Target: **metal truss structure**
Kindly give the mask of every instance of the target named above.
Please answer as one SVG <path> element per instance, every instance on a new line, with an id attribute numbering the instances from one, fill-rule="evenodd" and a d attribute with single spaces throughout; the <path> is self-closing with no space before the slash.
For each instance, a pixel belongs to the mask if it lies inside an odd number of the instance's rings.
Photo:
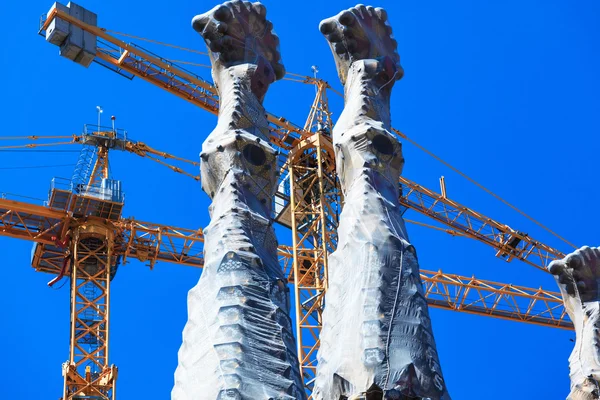
<path id="1" fill-rule="evenodd" d="M 70 357 L 68 362 L 63 365 L 64 387 L 64 399 L 78 399 L 82 395 L 100 399 L 116 399 L 116 388 L 117 368 L 108 362 L 109 346 L 109 333 L 110 287 L 111 273 L 116 266 L 116 259 L 113 254 L 114 246 L 113 232 L 110 226 L 103 223 L 101 219 L 89 219 L 85 225 L 77 226 L 74 233 L 71 273 L 71 296 Z"/>
<path id="2" fill-rule="evenodd" d="M 419 212 L 461 233 L 466 236 L 480 241 L 496 249 L 496 256 L 504 258 L 509 262 L 515 259 L 520 260 L 545 272 L 550 262 L 555 259 L 563 258 L 565 254 L 534 239 L 525 233 L 517 231 L 504 224 L 498 222 L 451 200 L 444 195 L 440 195 L 401 176 L 400 181 L 403 190 L 400 199 L 401 204 L 408 208 Z"/>
<path id="3" fill-rule="evenodd" d="M 334 156 L 330 133 L 332 129 L 332 123 L 327 105 L 326 91 L 327 87 L 322 81 L 317 83 L 317 93 L 304 129 L 313 133 L 310 137 L 302 140 L 288 155 L 289 209 L 293 242 L 292 251 L 292 273 L 289 280 L 294 282 L 296 329 L 301 372 L 304 378 L 307 389 L 311 390 L 316 373 L 317 353 L 322 322 L 321 318 L 324 305 L 324 297 L 327 287 L 328 255 L 334 251 L 337 246 L 337 229 L 339 210 L 340 191 L 336 181 Z"/>

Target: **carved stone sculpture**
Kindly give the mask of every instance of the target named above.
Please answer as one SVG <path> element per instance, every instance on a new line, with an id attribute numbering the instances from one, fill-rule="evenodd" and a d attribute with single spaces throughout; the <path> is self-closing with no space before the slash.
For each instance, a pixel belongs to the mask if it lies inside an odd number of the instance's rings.
<path id="1" fill-rule="evenodd" d="M 202 188 L 213 199 L 210 208 L 211 221 L 204 233 L 205 266 L 200 281 L 188 294 L 188 321 L 183 332 L 183 343 L 179 351 L 172 398 L 179 400 L 216 399 L 257 400 L 292 400 L 305 399 L 289 314 L 289 290 L 277 258 L 277 242 L 270 218 L 273 194 L 276 186 L 276 153 L 269 143 L 268 124 L 262 102 L 270 84 L 285 74 L 278 49 L 278 38 L 272 31 L 272 24 L 266 18 L 266 8 L 260 3 L 235 1 L 225 3 L 193 19 L 193 28 L 202 35 L 209 48 L 213 79 L 221 97 L 218 124 L 204 143 L 201 158 Z"/>
<path id="2" fill-rule="evenodd" d="M 571 391 L 567 400 L 583 400 L 600 399 L 600 291 L 599 287 L 600 279 L 600 247 L 593 248 L 585 246 L 561 260 L 553 261 L 548 268 L 555 277 L 560 288 L 566 310 L 574 326 L 576 334 L 576 340 L 574 348 L 569 359 L 570 365 Z"/>
<path id="3" fill-rule="evenodd" d="M 333 131 L 337 169 L 345 202 L 338 231 L 338 248 L 329 258 L 329 288 L 326 294 L 317 375 L 313 396 L 318 400 L 361 399 L 449 399 L 437 354 L 415 249 L 409 242 L 399 203 L 399 179 L 404 162 L 400 143 L 390 131 L 390 98 L 393 84 L 404 75 L 385 10 L 359 5 L 321 22 L 320 29 L 329 42 L 344 89 L 345 107 Z"/>

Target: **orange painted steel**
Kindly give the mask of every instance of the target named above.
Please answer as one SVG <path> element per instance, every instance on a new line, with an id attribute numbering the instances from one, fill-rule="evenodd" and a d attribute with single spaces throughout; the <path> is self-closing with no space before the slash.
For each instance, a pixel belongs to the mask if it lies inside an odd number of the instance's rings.
<path id="1" fill-rule="evenodd" d="M 317 93 L 304 128 L 314 132 L 309 138 L 301 140 L 297 146 L 289 152 L 288 163 L 288 175 L 290 190 L 289 211 L 290 215 L 293 245 L 291 249 L 292 257 L 292 273 L 290 277 L 294 284 L 296 328 L 300 366 L 306 389 L 311 392 L 316 373 L 317 361 L 317 352 L 320 344 L 319 337 L 322 325 L 321 316 L 325 305 L 324 298 L 328 285 L 328 255 L 334 251 L 337 246 L 338 203 L 341 195 L 334 175 L 335 159 L 330 135 L 332 124 L 327 106 L 326 85 L 318 85 Z"/>
<path id="2" fill-rule="evenodd" d="M 505 257 L 508 262 L 516 258 L 541 269 L 553 259 L 562 257 L 563 253 L 529 237 L 529 236 L 456 203 L 405 178 L 401 178 L 400 183 L 407 188 L 401 200 L 405 206 L 420 212 L 497 249 L 497 255 Z M 43 31 L 54 17 L 60 17 L 94 34 L 120 49 L 121 53 L 118 57 L 100 45 L 98 49 L 98 57 L 104 61 L 133 74 L 214 114 L 218 113 L 219 102 L 216 89 L 211 83 L 178 67 L 173 63 L 152 55 L 136 46 L 124 42 L 110 35 L 103 29 L 86 24 L 69 15 L 55 9 L 42 26 Z M 299 128 L 283 118 L 268 113 L 273 143 L 286 153 L 298 145 L 301 140 L 310 136 L 310 127 Z M 305 76 L 300 82 L 321 85 L 329 89 L 327 82 Z M 311 113 L 317 112 L 313 106 Z"/>
<path id="3" fill-rule="evenodd" d="M 107 262 L 103 269 L 93 273 L 78 267 L 80 260 L 91 257 L 102 260 L 122 255 L 124 264 L 130 257 L 146 263 L 152 268 L 157 261 L 197 267 L 203 267 L 203 234 L 201 229 L 191 230 L 121 218 L 115 221 L 100 218 L 107 233 L 101 238 L 111 244 L 101 246 L 102 254 L 94 253 L 82 240 L 75 240 L 74 265 L 71 272 L 72 292 L 72 322 L 71 359 L 62 367 L 65 378 L 65 400 L 82 393 L 91 393 L 104 399 L 111 399 L 115 391 L 117 370 L 103 354 L 108 354 L 110 266 Z M 428 304 L 433 307 L 558 328 L 573 329 L 568 319 L 559 293 L 448 274 L 422 270 L 421 275 Z M 310 229 L 299 227 L 295 220 L 291 224 L 296 227 L 296 246 L 279 246 L 279 258 L 289 281 L 294 284 L 297 298 L 296 307 L 300 357 L 305 383 L 310 390 L 316 367 L 316 354 L 319 344 L 318 336 L 321 325 L 320 316 L 324 305 L 322 300 L 327 286 L 326 261 L 335 244 L 334 231 L 329 230 L 326 242 L 316 242 L 322 229 L 323 214 L 319 207 L 327 201 L 304 202 L 297 207 L 292 199 L 293 217 L 316 217 L 308 225 Z M 65 253 L 53 247 L 56 237 L 62 237 L 67 230 L 76 230 L 89 225 L 95 218 L 74 218 L 72 213 L 16 201 L 0 199 L 0 235 L 38 242 L 46 255 L 41 264 L 37 250 L 32 261 L 38 271 L 59 274 Z M 97 327 L 103 327 L 92 331 L 104 345 L 98 349 L 87 352 L 72 339 L 92 334 L 91 328 L 79 310 L 96 309 Z M 77 373 L 76 367 L 84 362 L 98 366 L 98 370 L 83 375 Z M 318 139 L 313 147 L 299 148 L 307 156 L 323 151 Z M 91 287 L 100 294 L 89 299 L 84 290 Z M 307 177 L 316 190 L 320 180 Z M 292 177 L 300 170 L 291 168 Z M 314 193 L 327 193 L 322 187 Z M 328 210 L 329 216 L 336 213 L 332 210 Z M 300 187 L 308 187 L 298 180 Z M 291 185 L 294 191 L 299 187 Z"/>
<path id="4" fill-rule="evenodd" d="M 527 234 L 517 231 L 506 225 L 489 218 L 482 214 L 477 212 L 401 176 L 400 183 L 403 189 L 400 199 L 401 204 L 411 209 L 419 212 L 469 237 L 480 241 L 496 249 L 496 256 L 504 258 L 508 262 L 517 259 L 546 272 L 546 268 L 552 260 L 563 258 L 565 254 L 532 238 Z"/>
<path id="5" fill-rule="evenodd" d="M 401 178 L 399 182 L 408 189 L 401 198 L 403 205 L 420 212 L 497 249 L 497 256 L 505 257 L 507 261 L 518 259 L 541 269 L 554 259 L 562 257 L 563 253 L 531 238 L 527 235 L 452 201 L 405 178 Z M 41 29 L 45 30 L 56 16 L 96 35 L 121 50 L 118 57 L 109 48 L 98 47 L 98 57 L 118 68 L 122 68 L 133 74 L 214 114 L 218 113 L 219 102 L 216 89 L 211 83 L 190 72 L 186 71 L 172 63 L 159 57 L 154 56 L 134 45 L 126 43 L 110 35 L 104 29 L 86 24 L 74 17 L 55 9 L 48 16 Z M 299 144 L 301 140 L 311 135 L 310 127 L 300 128 L 291 123 L 287 119 L 268 113 L 273 143 L 278 146 L 282 152 L 287 153 Z M 298 82 L 329 86 L 325 81 L 303 76 Z M 313 107 L 311 113 L 315 112 Z"/>
<path id="6" fill-rule="evenodd" d="M 114 233 L 111 225 L 100 219 L 89 219 L 85 224 L 77 226 L 73 231 L 73 243 L 71 272 L 70 276 L 71 294 L 70 359 L 63 365 L 64 387 L 63 400 L 90 398 L 102 400 L 114 400 L 116 396 L 117 367 L 109 364 L 110 285 L 112 270 L 115 266 L 116 258 L 113 253 L 114 245 Z"/>
<path id="7" fill-rule="evenodd" d="M 172 227 L 164 225 L 143 222 L 132 219 L 122 219 L 108 222 L 114 231 L 115 237 L 115 247 L 114 254 L 122 256 L 124 262 L 129 258 L 133 258 L 146 263 L 152 268 L 157 261 L 161 261 L 190 266 L 202 267 L 203 263 L 202 250 L 203 234 L 201 229 L 196 230 Z M 69 228 L 84 223 L 88 218 L 74 218 L 68 212 L 56 210 L 50 208 L 12 200 L 0 199 L 0 236 L 6 236 L 54 246 L 56 238 L 62 237 Z M 40 268 L 38 270 L 49 273 L 58 274 L 60 268 Z"/>
<path id="8" fill-rule="evenodd" d="M 405 206 L 420 212 L 497 249 L 497 255 L 505 257 L 508 262 L 516 258 L 541 269 L 554 259 L 562 257 L 564 253 L 533 239 L 527 235 L 452 201 L 405 178 L 401 178 L 400 183 L 408 189 L 400 199 Z M 219 102 L 216 88 L 209 82 L 159 57 L 154 56 L 134 45 L 126 43 L 110 35 L 104 29 L 89 25 L 55 8 L 42 25 L 41 31 L 45 30 L 56 16 L 63 19 L 95 35 L 120 49 L 119 57 L 115 56 L 113 50 L 98 45 L 98 58 L 141 78 L 214 114 L 218 113 Z M 273 142 L 285 153 L 297 146 L 302 139 L 311 136 L 310 127 L 300 128 L 291 123 L 287 119 L 268 113 Z M 298 82 L 323 85 L 329 89 L 329 84 L 321 80 L 303 76 Z"/>
<path id="9" fill-rule="evenodd" d="M 444 309 L 528 323 L 565 329 L 574 329 L 564 308 L 560 293 L 548 291 L 541 288 L 537 289 L 514 285 L 482 280 L 473 277 L 469 278 L 452 274 L 446 274 L 441 271 L 434 272 L 421 270 L 421 275 L 425 288 L 425 293 L 429 306 Z"/>
<path id="10" fill-rule="evenodd" d="M 47 207 L 16 201 L 4 199 L 0 199 L 0 234 L 6 236 L 47 244 L 54 244 L 53 237 L 59 237 L 61 232 L 65 231 L 69 221 L 69 217 L 67 213 L 63 211 L 51 209 Z"/>
<path id="11" fill-rule="evenodd" d="M 193 230 L 137 221 L 132 219 L 123 219 L 117 223 L 119 238 L 116 253 L 123 256 L 123 262 L 131 257 L 146 263 L 152 269 L 157 261 L 197 267 L 203 267 L 203 233 L 201 229 Z"/>

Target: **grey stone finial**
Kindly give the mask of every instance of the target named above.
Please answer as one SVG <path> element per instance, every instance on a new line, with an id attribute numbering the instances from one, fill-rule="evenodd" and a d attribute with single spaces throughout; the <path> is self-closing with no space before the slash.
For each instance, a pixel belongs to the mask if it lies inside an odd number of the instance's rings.
<path id="1" fill-rule="evenodd" d="M 600 399 L 600 291 L 599 287 L 600 279 L 600 248 L 585 246 L 568 255 L 564 259 L 553 261 L 548 267 L 549 272 L 555 276 L 562 295 L 566 311 L 574 325 L 576 334 L 576 342 L 572 353 L 569 359 L 570 367 L 571 390 L 567 400 L 587 400 Z"/>
<path id="2" fill-rule="evenodd" d="M 389 23 L 387 13 L 383 8 L 376 8 L 360 4 L 352 8 L 343 11 L 333 17 L 323 20 L 320 24 L 319 29 L 326 37 L 333 53 L 341 82 L 345 84 L 349 68 L 354 61 L 370 59 L 378 60 L 381 64 L 382 79 L 389 80 L 400 80 L 405 72 L 400 65 L 400 57 L 397 51 L 397 43 L 392 34 L 392 28 Z"/>
<path id="3" fill-rule="evenodd" d="M 269 85 L 285 76 L 285 68 L 281 62 L 281 56 L 279 50 L 279 38 L 273 31 L 273 24 L 266 17 L 267 12 L 265 6 L 258 2 L 252 3 L 245 1 L 231 1 L 215 7 L 209 12 L 195 16 L 192 21 L 192 26 L 205 40 L 214 69 L 228 68 L 236 65 L 248 63 L 257 66 L 253 69 L 251 86 L 253 92 L 261 102 Z M 213 76 L 218 88 L 220 79 L 215 77 L 213 70 Z"/>

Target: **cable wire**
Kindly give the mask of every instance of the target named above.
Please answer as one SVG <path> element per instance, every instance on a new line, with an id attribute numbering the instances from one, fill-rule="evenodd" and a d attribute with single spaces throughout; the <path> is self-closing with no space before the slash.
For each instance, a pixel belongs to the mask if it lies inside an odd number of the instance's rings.
<path id="1" fill-rule="evenodd" d="M 165 59 L 168 61 L 175 64 L 185 65 L 189 65 L 194 66 L 205 68 L 212 68 L 212 66 L 208 64 L 204 64 L 192 62 L 181 60 Z"/>
<path id="2" fill-rule="evenodd" d="M 73 138 L 73 135 L 66 136 L 62 135 L 62 136 L 51 135 L 47 136 L 39 135 L 24 135 L 22 136 L 6 136 L 0 137 L 0 140 L 13 140 L 28 139 L 32 140 L 49 139 L 64 139 Z"/>
<path id="3" fill-rule="evenodd" d="M 401 137 L 409 142 L 455 172 L 487 193 L 534 223 L 554 236 L 570 246 L 577 249 L 577 246 L 572 243 L 529 215 L 498 195 L 493 192 L 467 175 L 422 146 L 397 129 L 393 128 L 391 129 Z M 343 97 L 342 93 L 330 87 L 328 89 L 341 97 Z M 291 75 L 301 76 L 297 74 L 289 73 Z M 302 82 L 298 80 L 288 79 L 289 80 Z M 447 233 L 454 234 L 449 232 Z"/>
<path id="4" fill-rule="evenodd" d="M 14 149 L 23 148 L 32 148 L 43 147 L 54 146 L 71 144 L 76 143 L 73 141 L 68 141 L 70 142 L 65 142 L 45 143 L 41 143 L 20 145 L 4 146 L 0 146 L 0 150 Z"/>
<path id="5" fill-rule="evenodd" d="M 449 234 L 453 236 L 470 237 L 462 233 L 452 229 L 449 229 L 443 228 L 428 224 L 413 220 L 408 219 L 404 219 L 405 222 L 424 227 L 432 229 L 441 231 Z"/>
<path id="6" fill-rule="evenodd" d="M 156 44 L 159 45 L 193 53 L 204 55 L 208 55 L 208 53 L 176 45 L 171 44 L 150 39 L 145 38 L 116 31 L 103 28 L 100 28 L 105 32 L 127 37 Z"/>
<path id="7" fill-rule="evenodd" d="M 197 176 L 189 173 L 185 171 L 178 167 L 169 164 L 157 158 L 150 155 L 146 155 L 143 157 L 146 157 L 154 161 L 167 167 L 173 171 L 187 176 L 190 177 L 195 180 L 198 181 L 200 180 L 200 176 Z"/>
<path id="8" fill-rule="evenodd" d="M 8 192 L 0 192 L 0 198 L 5 199 L 7 195 L 8 196 L 12 196 L 17 197 L 24 198 L 41 201 L 46 201 L 46 199 L 36 198 L 37 197 L 26 196 Z"/>
<path id="9" fill-rule="evenodd" d="M 334 93 L 343 98 L 345 96 L 342 93 L 335 89 L 331 87 L 328 87 L 328 89 L 332 91 Z"/>
<path id="10" fill-rule="evenodd" d="M 569 241 L 524 212 L 503 198 L 493 192 L 467 175 L 422 146 L 408 137 L 400 131 L 392 127 L 392 129 L 395 133 L 438 161 L 481 189 L 501 202 L 528 219 L 560 240 L 576 249 L 578 247 Z"/>
<path id="11" fill-rule="evenodd" d="M 29 166 L 25 166 L 5 167 L 0 167 L 0 170 L 9 170 L 28 169 L 44 168 L 61 167 L 68 167 L 66 166 L 72 167 L 76 165 L 77 164 L 59 164 L 55 165 L 47 165 Z"/>

